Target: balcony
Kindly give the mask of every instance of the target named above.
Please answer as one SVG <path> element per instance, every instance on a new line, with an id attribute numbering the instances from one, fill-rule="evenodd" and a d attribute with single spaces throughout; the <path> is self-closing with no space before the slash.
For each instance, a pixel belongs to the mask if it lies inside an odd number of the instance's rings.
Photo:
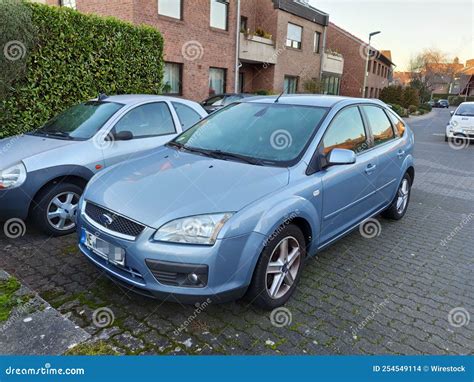
<path id="1" fill-rule="evenodd" d="M 239 57 L 242 62 L 251 63 L 276 64 L 278 56 L 278 52 L 274 45 L 273 40 L 261 37 L 249 35 L 242 33 L 240 35 L 240 46 Z"/>
<path id="2" fill-rule="evenodd" d="M 342 55 L 338 53 L 327 50 L 327 51 L 323 53 L 323 63 L 322 68 L 323 72 L 337 74 L 342 75 L 344 66 L 344 60 Z"/>

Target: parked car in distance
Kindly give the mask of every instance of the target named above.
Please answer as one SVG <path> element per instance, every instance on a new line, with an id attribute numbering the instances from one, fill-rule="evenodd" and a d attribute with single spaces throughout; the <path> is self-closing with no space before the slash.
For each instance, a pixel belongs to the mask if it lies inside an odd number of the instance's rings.
<path id="1" fill-rule="evenodd" d="M 149 95 L 121 95 L 108 97 L 104 95 L 96 99 L 73 106 L 49 121 L 43 127 L 23 135 L 0 140 L 1 163 L 0 168 L 0 222 L 15 218 L 25 220 L 29 215 L 42 230 L 51 235 L 62 235 L 74 232 L 78 202 L 84 188 L 91 177 L 105 168 L 129 159 L 133 156 L 164 144 L 208 115 L 198 103 L 175 98 Z"/>
<path id="2" fill-rule="evenodd" d="M 212 96 L 201 103 L 203 107 L 209 114 L 214 112 L 234 102 L 237 102 L 245 98 L 252 97 L 256 95 L 241 93 L 229 93 L 227 94 L 220 94 Z"/>
<path id="3" fill-rule="evenodd" d="M 445 141 L 457 139 L 461 140 L 474 140 L 474 102 L 465 102 L 460 104 L 456 110 L 451 112 L 451 118 L 446 128 L 446 132 Z"/>
<path id="4" fill-rule="evenodd" d="M 434 107 L 439 108 L 449 108 L 449 101 L 445 99 L 440 99 L 435 102 Z"/>
<path id="5" fill-rule="evenodd" d="M 207 118 L 177 137 L 159 150 L 100 173 L 91 180 L 81 200 L 78 221 L 79 248 L 90 261 L 116 281 L 141 294 L 167 299 L 171 296 L 188 303 L 210 299 L 215 302 L 239 298 L 246 294 L 252 302 L 266 309 L 272 309 L 285 303 L 295 290 L 306 260 L 377 214 L 396 220 L 403 218 L 408 206 L 415 173 L 413 157 L 414 135 L 403 121 L 381 101 L 328 96 L 285 96 L 244 100 L 231 105 Z"/>
<path id="6" fill-rule="evenodd" d="M 432 107 L 435 107 L 436 102 L 434 100 L 430 100 L 427 102 L 426 103 Z"/>

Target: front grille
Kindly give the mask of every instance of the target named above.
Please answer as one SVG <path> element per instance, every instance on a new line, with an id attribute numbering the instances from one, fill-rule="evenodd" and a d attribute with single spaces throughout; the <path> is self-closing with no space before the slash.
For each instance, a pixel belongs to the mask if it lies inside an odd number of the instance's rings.
<path id="1" fill-rule="evenodd" d="M 144 230 L 145 226 L 130 220 L 111 211 L 99 206 L 89 202 L 86 202 L 85 210 L 85 214 L 92 220 L 96 223 L 103 227 L 115 232 L 132 237 L 136 237 L 140 235 Z M 111 219 L 104 219 L 104 215 L 105 215 Z"/>

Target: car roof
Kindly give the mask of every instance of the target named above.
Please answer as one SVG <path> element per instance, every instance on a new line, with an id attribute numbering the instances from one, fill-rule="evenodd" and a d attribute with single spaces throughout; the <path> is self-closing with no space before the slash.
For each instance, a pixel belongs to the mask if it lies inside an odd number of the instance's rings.
<path id="1" fill-rule="evenodd" d="M 166 96 L 160 95 L 138 94 L 127 94 L 125 95 L 119 95 L 105 96 L 102 100 L 107 102 L 114 102 L 124 104 L 131 104 L 149 101 L 176 101 L 184 103 L 194 103 L 194 102 L 175 97 Z"/>
<path id="2" fill-rule="evenodd" d="M 330 108 L 337 104 L 345 101 L 349 103 L 371 103 L 386 106 L 386 104 L 379 100 L 375 99 L 346 97 L 338 96 L 307 94 L 296 95 L 292 94 L 293 95 L 284 95 L 280 97 L 278 103 L 281 104 L 293 105 L 308 106 L 323 107 Z M 278 96 L 255 96 L 257 97 L 247 98 L 241 102 L 264 103 L 274 103 Z"/>
<path id="3" fill-rule="evenodd" d="M 474 102 L 472 101 L 465 101 L 467 102 L 463 102 L 459 105 L 467 104 L 472 105 L 474 105 Z"/>

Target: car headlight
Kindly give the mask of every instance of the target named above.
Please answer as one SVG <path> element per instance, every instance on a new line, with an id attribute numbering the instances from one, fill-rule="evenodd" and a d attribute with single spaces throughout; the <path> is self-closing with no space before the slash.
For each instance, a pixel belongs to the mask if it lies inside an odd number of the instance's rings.
<path id="1" fill-rule="evenodd" d="M 0 170 L 0 189 L 9 189 L 17 187 L 23 184 L 26 179 L 27 173 L 26 169 L 23 163 L 19 163 L 14 165 L 4 170 Z"/>
<path id="2" fill-rule="evenodd" d="M 455 120 L 454 120 L 450 122 L 451 126 L 455 128 L 456 127 L 457 127 L 459 123 Z"/>
<path id="3" fill-rule="evenodd" d="M 213 245 L 216 241 L 218 235 L 225 223 L 229 220 L 233 213 L 222 213 L 218 214 L 213 214 L 193 216 L 177 219 L 167 223 L 157 230 L 154 236 L 155 240 L 160 241 L 176 243 L 196 244 L 205 245 Z"/>

